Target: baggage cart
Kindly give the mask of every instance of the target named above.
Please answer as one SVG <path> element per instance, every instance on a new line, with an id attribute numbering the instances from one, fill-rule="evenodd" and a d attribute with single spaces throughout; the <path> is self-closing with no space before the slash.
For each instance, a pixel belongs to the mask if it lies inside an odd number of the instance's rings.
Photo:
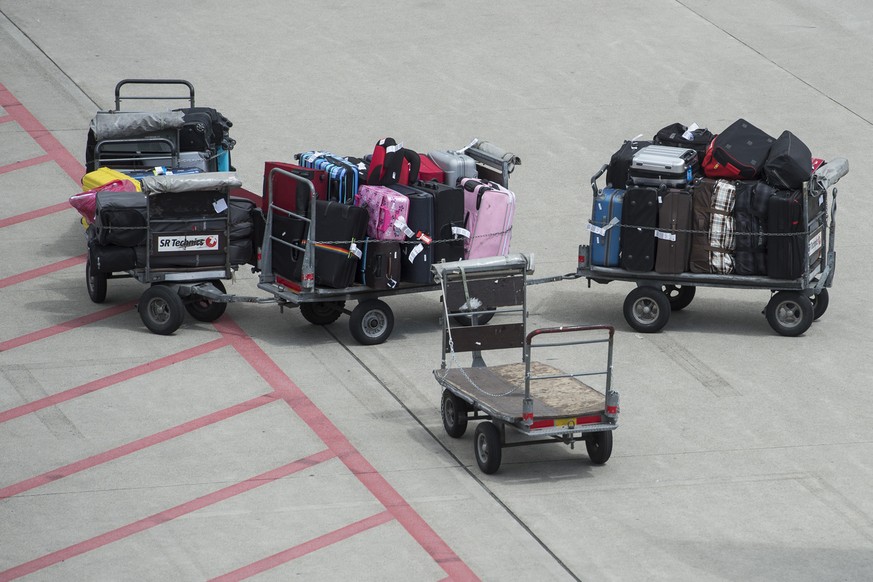
<path id="1" fill-rule="evenodd" d="M 619 393 L 612 388 L 613 328 L 606 325 L 553 327 L 527 331 L 526 276 L 533 271 L 528 256 L 516 255 L 437 264 L 432 267 L 444 297 L 442 356 L 440 369 L 434 371 L 435 378 L 442 387 L 441 412 L 444 427 L 449 437 L 462 438 L 470 421 L 479 421 L 473 441 L 475 458 L 480 469 L 488 475 L 500 469 L 503 448 L 556 442 L 570 445 L 584 441 L 590 460 L 596 464 L 606 463 L 611 454 L 619 410 Z M 567 372 L 533 357 L 546 350 L 571 350 L 572 364 L 586 366 L 580 371 Z M 518 359 L 514 362 L 488 367 L 481 353 L 488 350 L 500 351 Z M 605 366 L 588 364 L 589 350 L 598 345 L 605 349 Z M 471 305 L 472 325 L 458 325 L 453 311 Z M 473 364 L 465 367 L 458 364 L 458 352 L 471 352 Z M 580 379 L 599 378 L 604 386 L 601 391 Z M 492 324 L 482 324 L 478 319 L 482 314 L 494 319 Z M 487 311 L 478 306 L 490 306 Z"/>
<path id="2" fill-rule="evenodd" d="M 591 245 L 579 245 L 577 269 L 575 274 L 537 281 L 542 282 L 564 278 L 586 278 L 590 287 L 592 281 L 605 284 L 614 281 L 633 282 L 637 287 L 630 291 L 624 302 L 623 311 L 627 323 L 637 331 L 646 333 L 657 332 L 667 324 L 672 311 L 678 311 L 688 306 L 694 297 L 697 287 L 714 287 L 771 290 L 771 297 L 764 310 L 768 322 L 774 331 L 784 336 L 799 336 L 826 312 L 829 300 L 828 289 L 832 286 L 835 270 L 836 184 L 848 171 L 848 161 L 838 158 L 819 168 L 803 189 L 801 216 L 808 217 L 807 228 L 797 233 L 784 234 L 763 233 L 765 237 L 788 236 L 801 236 L 804 256 L 802 275 L 792 279 L 781 279 L 764 276 L 684 272 L 675 274 L 664 274 L 653 271 L 645 272 L 632 272 L 621 268 L 592 265 L 590 258 Z M 590 179 L 595 198 L 599 192 L 597 181 L 609 167 L 605 165 Z M 810 199 L 819 201 L 820 210 L 814 217 L 809 214 Z M 699 231 L 690 230 L 682 231 L 693 235 Z"/>

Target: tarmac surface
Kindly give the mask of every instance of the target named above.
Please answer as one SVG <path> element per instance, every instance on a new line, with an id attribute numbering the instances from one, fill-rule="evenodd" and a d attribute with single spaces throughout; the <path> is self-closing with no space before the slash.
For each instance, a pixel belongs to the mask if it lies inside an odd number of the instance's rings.
<path id="1" fill-rule="evenodd" d="M 0 580 L 358 579 L 363 580 L 873 580 L 873 409 L 869 249 L 872 171 L 866 164 L 873 139 L 873 3 L 819 0 L 592 2 L 325 2 L 307 6 L 286 2 L 65 2 L 0 0 Z M 837 271 L 827 313 L 800 338 L 779 337 L 762 316 L 768 291 L 706 288 L 658 334 L 637 334 L 623 321 L 622 303 L 632 284 L 564 281 L 529 288 L 530 325 L 605 323 L 617 327 L 614 385 L 623 398 L 611 461 L 595 467 L 582 449 L 556 445 L 509 449 L 498 474 L 483 476 L 473 457 L 472 428 L 459 440 L 446 436 L 439 415 L 440 305 L 438 292 L 386 298 L 397 320 L 387 343 L 364 348 L 351 337 L 345 318 L 322 328 L 274 305 L 233 304 L 214 325 L 188 319 L 171 337 L 147 332 L 134 307 L 145 286 L 131 279 L 111 280 L 106 303 L 90 302 L 84 284 L 85 237 L 67 197 L 79 191 L 87 129 L 95 111 L 113 108 L 114 86 L 122 78 L 185 78 L 195 85 L 198 105 L 216 107 L 233 121 L 233 161 L 247 189 L 260 191 L 264 160 L 291 161 L 294 153 L 315 148 L 362 156 L 387 135 L 418 151 L 460 148 L 476 137 L 498 143 L 523 159 L 509 182 L 519 199 L 511 249 L 536 253 L 537 277 L 573 272 L 590 208 L 590 177 L 626 139 L 680 121 L 720 130 L 741 116 L 775 136 L 789 128 L 820 158 L 847 157 L 853 169 L 838 185 Z M 257 295 L 257 276 L 242 268 L 228 291 Z"/>

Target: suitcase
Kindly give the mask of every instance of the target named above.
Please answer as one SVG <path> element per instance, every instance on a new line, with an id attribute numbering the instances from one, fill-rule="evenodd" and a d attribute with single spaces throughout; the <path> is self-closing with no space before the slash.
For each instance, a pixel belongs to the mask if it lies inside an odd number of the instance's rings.
<path id="1" fill-rule="evenodd" d="M 97 241 L 92 239 L 88 245 L 88 249 L 91 268 L 94 272 L 105 273 L 110 273 L 124 271 L 128 271 L 135 268 L 137 261 L 136 252 L 133 247 L 110 245 L 101 245 Z"/>
<path id="2" fill-rule="evenodd" d="M 768 231 L 772 236 L 768 236 L 767 249 L 767 277 L 779 279 L 793 279 L 799 277 L 803 274 L 804 247 L 804 229 L 807 223 L 803 219 L 802 192 L 798 190 L 789 191 L 785 190 L 777 190 L 770 198 L 768 204 Z M 797 235 L 795 236 L 774 236 L 776 235 Z"/>
<path id="3" fill-rule="evenodd" d="M 96 189 L 113 182 L 120 181 L 125 181 L 132 182 L 135 191 L 141 191 L 141 187 L 138 181 L 132 179 L 126 174 L 120 171 L 107 167 L 101 167 L 96 170 L 86 173 L 81 180 L 83 191 L 88 191 Z"/>
<path id="4" fill-rule="evenodd" d="M 591 219 L 588 224 L 588 229 L 591 233 L 590 238 L 591 260 L 593 266 L 618 267 L 620 246 L 622 208 L 625 190 L 612 188 L 605 188 L 598 193 L 594 200 Z"/>
<path id="5" fill-rule="evenodd" d="M 146 197 L 140 192 L 123 192 L 101 191 L 96 194 L 96 209 L 94 225 L 98 243 L 102 245 L 112 245 L 133 247 L 145 244 L 147 230 L 146 213 Z"/>
<path id="6" fill-rule="evenodd" d="M 735 229 L 735 220 L 733 215 L 736 197 L 736 187 L 733 183 L 726 180 L 718 180 L 714 189 L 711 207 L 709 242 L 710 252 L 710 272 L 720 274 L 730 274 L 734 272 Z"/>
<path id="7" fill-rule="evenodd" d="M 358 265 L 360 250 L 357 246 L 366 236 L 367 220 L 367 213 L 365 209 L 332 201 L 317 200 L 315 208 L 315 232 L 311 234 L 315 248 L 315 286 L 338 288 L 345 288 L 353 283 Z M 273 270 L 279 276 L 299 283 L 302 275 L 303 253 L 285 245 L 274 241 L 272 257 Z M 305 223 L 300 219 L 274 212 L 273 221 L 273 236 L 289 242 L 297 242 L 302 246 L 302 240 L 306 233 Z"/>
<path id="8" fill-rule="evenodd" d="M 695 173 L 698 169 L 697 154 L 695 150 L 688 148 L 678 148 L 669 146 L 651 145 L 638 150 L 632 157 L 631 166 L 628 171 L 629 180 L 636 186 L 649 186 L 658 187 L 663 185 L 669 188 L 686 188 L 692 181 Z"/>
<path id="9" fill-rule="evenodd" d="M 468 155 L 450 151 L 430 151 L 427 155 L 444 173 L 444 181 L 447 185 L 454 186 L 458 185 L 459 181 L 464 178 L 474 178 L 478 177 L 475 160 Z"/>
<path id="10" fill-rule="evenodd" d="M 450 186 L 437 181 L 419 182 L 416 187 L 432 193 L 434 197 L 434 203 L 433 260 L 436 263 L 444 261 L 448 262 L 461 260 L 464 256 L 464 249 L 465 241 L 469 239 L 470 233 L 465 226 L 464 189 L 458 186 Z"/>
<path id="11" fill-rule="evenodd" d="M 464 191 L 465 203 L 465 225 L 471 236 L 465 240 L 465 259 L 507 255 L 509 251 L 516 204 L 515 194 L 497 183 L 473 178 L 464 178 L 460 183 Z"/>
<path id="12" fill-rule="evenodd" d="M 367 209 L 368 216 L 367 236 L 372 239 L 381 240 L 404 240 L 406 236 L 407 222 L 409 210 L 409 200 L 406 196 L 387 186 L 379 186 L 363 185 L 355 196 L 355 205 Z"/>
<path id="13" fill-rule="evenodd" d="M 658 224 L 658 192 L 655 188 L 643 187 L 629 187 L 625 193 L 622 208 L 622 223 L 620 267 L 629 271 L 647 272 L 654 270 L 656 245 L 655 230 Z"/>
<path id="14" fill-rule="evenodd" d="M 703 174 L 709 178 L 723 178 L 737 180 L 753 180 L 757 179 L 767 159 L 770 149 L 774 142 L 773 138 L 758 128 L 743 119 L 739 119 L 714 138 L 707 150 L 702 165 Z"/>
<path id="15" fill-rule="evenodd" d="M 431 266 L 433 262 L 433 246 L 430 244 L 433 238 L 434 224 L 434 199 L 433 194 L 414 187 L 398 184 L 390 186 L 407 197 L 409 201 L 408 225 L 413 234 L 402 246 L 401 281 L 419 284 L 426 284 L 433 283 L 433 276 L 431 272 Z"/>
<path id="16" fill-rule="evenodd" d="M 71 196 L 69 199 L 70 204 L 84 217 L 88 224 L 95 222 L 96 208 L 96 196 L 98 191 L 125 192 L 132 192 L 136 191 L 140 188 L 140 184 L 136 181 L 125 179 L 119 179 L 107 183 L 90 190 Z"/>
<path id="17" fill-rule="evenodd" d="M 323 170 L 326 174 L 328 179 L 327 200 L 352 205 L 359 186 L 359 171 L 357 165 L 329 152 L 310 151 L 295 155 L 303 167 Z"/>
<path id="18" fill-rule="evenodd" d="M 401 280 L 401 265 L 402 257 L 400 241 L 392 240 L 379 240 L 367 239 L 361 245 L 362 255 L 356 281 L 362 284 L 375 289 L 394 289 Z"/>
<path id="19" fill-rule="evenodd" d="M 680 123 L 674 123 L 658 131 L 652 139 L 653 144 L 668 146 L 694 149 L 698 155 L 698 160 L 702 160 L 710 143 L 714 137 L 712 133 L 706 128 L 700 128 L 693 124 L 691 129 Z"/>
<path id="20" fill-rule="evenodd" d="M 628 184 L 629 178 L 628 174 L 632 161 L 634 155 L 642 148 L 652 145 L 652 142 L 648 141 L 629 140 L 624 142 L 620 148 L 611 157 L 606 174 L 606 182 L 607 186 L 619 189 L 625 189 Z"/>
<path id="21" fill-rule="evenodd" d="M 812 173 L 812 157 L 809 148 L 798 138 L 788 131 L 784 131 L 775 141 L 764 164 L 763 169 L 765 180 L 771 185 L 780 189 L 801 189 L 804 183 L 810 180 Z"/>
<path id="22" fill-rule="evenodd" d="M 423 154 L 419 154 L 420 160 L 420 166 L 418 174 L 418 180 L 422 182 L 427 182 L 434 181 L 444 183 L 445 179 L 445 174 L 441 168 L 430 158 Z"/>
<path id="23" fill-rule="evenodd" d="M 734 272 L 738 275 L 766 275 L 766 250 L 765 225 L 754 210 L 758 181 L 741 181 L 736 183 L 736 199 L 734 211 L 736 243 L 734 257 Z"/>
<path id="24" fill-rule="evenodd" d="M 655 270 L 657 273 L 672 274 L 687 272 L 690 252 L 692 213 L 692 197 L 690 192 L 686 190 L 669 190 L 661 196 L 658 220 L 658 230 L 654 232 L 657 240 Z"/>
<path id="25" fill-rule="evenodd" d="M 276 171 L 273 175 L 273 204 L 288 212 L 295 212 L 305 215 L 308 211 L 311 195 L 307 185 Z M 273 161 L 266 161 L 265 165 L 262 192 L 262 210 L 265 216 L 268 212 L 269 200 L 269 184 L 271 172 L 274 168 L 286 171 L 309 180 L 313 185 L 318 200 L 328 200 L 328 177 L 324 171 L 308 168 L 293 164 Z"/>
<path id="26" fill-rule="evenodd" d="M 213 108 L 203 107 L 191 107 L 174 110 L 182 112 L 184 122 L 179 131 L 179 152 L 206 152 L 212 160 L 210 169 L 203 171 L 218 171 L 217 164 L 214 159 L 220 148 L 229 151 L 234 147 L 235 141 L 229 136 L 229 131 L 233 124 L 230 120 Z"/>
<path id="27" fill-rule="evenodd" d="M 707 178 L 696 180 L 692 187 L 692 226 L 691 249 L 689 261 L 689 270 L 694 273 L 710 273 L 710 259 L 709 236 L 711 209 L 716 180 Z"/>

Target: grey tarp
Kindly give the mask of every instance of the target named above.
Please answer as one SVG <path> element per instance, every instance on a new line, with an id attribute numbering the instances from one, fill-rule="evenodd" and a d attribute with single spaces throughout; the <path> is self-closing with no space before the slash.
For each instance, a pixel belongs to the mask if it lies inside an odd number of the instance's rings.
<path id="1" fill-rule="evenodd" d="M 143 191 L 148 194 L 163 193 L 174 193 L 217 190 L 222 191 L 240 187 L 242 183 L 234 172 L 212 172 L 210 173 L 173 175 L 147 176 L 141 180 Z"/>
<path id="2" fill-rule="evenodd" d="M 92 119 L 90 128 L 93 132 L 97 141 L 116 139 L 135 138 L 141 138 L 146 134 L 169 129 L 181 128 L 184 122 L 183 113 L 179 111 L 167 111 L 165 112 L 124 112 L 120 113 L 100 112 Z"/>
<path id="3" fill-rule="evenodd" d="M 849 165 L 847 159 L 843 158 L 835 158 L 819 168 L 814 172 L 813 177 L 825 188 L 829 188 L 834 185 L 844 176 L 849 172 Z"/>

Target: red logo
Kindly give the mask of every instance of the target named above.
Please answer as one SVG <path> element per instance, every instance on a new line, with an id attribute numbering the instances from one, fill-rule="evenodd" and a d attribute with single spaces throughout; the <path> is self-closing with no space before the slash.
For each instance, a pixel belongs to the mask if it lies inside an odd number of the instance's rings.
<path id="1" fill-rule="evenodd" d="M 205 245 L 209 248 L 213 248 L 216 247 L 218 242 L 216 237 L 212 236 L 208 236 L 205 241 Z"/>

